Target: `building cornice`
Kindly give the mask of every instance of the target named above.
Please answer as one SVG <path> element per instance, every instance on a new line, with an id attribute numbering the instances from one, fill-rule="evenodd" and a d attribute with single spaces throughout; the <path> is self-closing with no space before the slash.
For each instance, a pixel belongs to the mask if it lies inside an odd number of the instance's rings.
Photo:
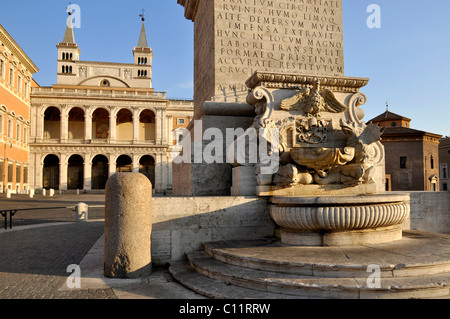
<path id="1" fill-rule="evenodd" d="M 168 145 L 160 145 L 154 144 L 150 145 L 146 144 L 101 144 L 97 143 L 93 144 L 61 144 L 39 143 L 30 143 L 30 152 L 36 152 L 40 153 L 45 152 L 69 152 L 78 153 L 115 154 L 139 154 L 154 153 L 165 154 L 170 146 Z"/>
<path id="2" fill-rule="evenodd" d="M 316 76 L 296 74 L 274 73 L 256 71 L 252 75 L 246 82 L 246 86 L 250 89 L 253 89 L 259 86 L 263 86 L 267 88 L 287 88 L 291 89 L 296 88 L 301 88 L 307 85 L 314 85 L 318 79 L 322 88 L 326 88 L 333 91 L 348 92 L 352 92 L 357 93 L 363 87 L 369 83 L 369 78 L 343 77 Z"/>
<path id="3" fill-rule="evenodd" d="M 170 101 L 166 99 L 166 92 L 156 92 L 152 89 L 113 88 L 92 87 L 68 86 L 58 86 L 56 85 L 52 87 L 40 87 L 32 89 L 31 98 L 32 100 L 41 99 L 63 98 L 68 99 L 95 99 L 108 100 L 127 101 L 154 102 L 167 104 Z"/>
<path id="4" fill-rule="evenodd" d="M 27 69 L 32 75 L 40 70 L 38 68 L 29 57 L 24 51 L 17 43 L 10 34 L 6 31 L 4 27 L 0 24 L 0 41 L 4 43 L 9 49 L 19 60 Z"/>

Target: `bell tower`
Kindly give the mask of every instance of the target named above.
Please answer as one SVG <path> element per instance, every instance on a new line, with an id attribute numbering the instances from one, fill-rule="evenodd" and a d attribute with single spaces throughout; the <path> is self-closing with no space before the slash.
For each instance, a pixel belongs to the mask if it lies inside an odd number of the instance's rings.
<path id="1" fill-rule="evenodd" d="M 145 28 L 145 18 L 143 12 L 140 16 L 142 21 L 142 25 L 140 34 L 138 44 L 133 50 L 134 62 L 137 71 L 134 77 L 138 79 L 146 80 L 150 82 L 148 87 L 152 87 L 152 65 L 153 53 L 152 49 L 148 45 L 147 38 Z"/>
<path id="2" fill-rule="evenodd" d="M 58 53 L 58 71 L 57 69 L 58 84 L 64 78 L 76 75 L 75 61 L 79 61 L 79 58 L 81 53 L 79 48 L 75 41 L 73 28 L 72 21 L 71 12 L 68 12 L 69 16 L 67 20 L 67 24 L 63 40 L 57 45 Z"/>

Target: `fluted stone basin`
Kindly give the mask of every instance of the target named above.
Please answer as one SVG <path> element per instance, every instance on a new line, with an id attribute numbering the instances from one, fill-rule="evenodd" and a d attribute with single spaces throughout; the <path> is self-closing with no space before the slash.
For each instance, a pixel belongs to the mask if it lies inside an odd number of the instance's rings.
<path id="1" fill-rule="evenodd" d="M 283 243 L 291 245 L 335 246 L 344 245 L 354 245 L 389 242 L 402 239 L 402 231 L 399 226 L 409 217 L 409 194 L 377 194 L 375 195 L 310 197 L 306 198 L 298 197 L 272 197 L 271 202 L 270 213 L 273 220 L 281 229 L 281 239 Z"/>

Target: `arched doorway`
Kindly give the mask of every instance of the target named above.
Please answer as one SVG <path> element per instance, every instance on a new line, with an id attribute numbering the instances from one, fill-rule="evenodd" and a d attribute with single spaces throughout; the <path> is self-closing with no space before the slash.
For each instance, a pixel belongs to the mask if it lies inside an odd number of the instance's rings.
<path id="1" fill-rule="evenodd" d="M 93 158 L 92 163 L 92 171 L 91 175 L 92 181 L 91 186 L 93 190 L 105 189 L 106 183 L 108 179 L 109 169 L 109 162 L 106 156 L 102 155 L 98 155 Z"/>
<path id="2" fill-rule="evenodd" d="M 44 139 L 59 139 L 60 137 L 61 114 L 59 109 L 55 107 L 50 107 L 48 108 L 47 108 L 44 114 Z"/>
<path id="3" fill-rule="evenodd" d="M 119 141 L 129 141 L 133 140 L 133 116 L 131 111 L 127 109 L 122 109 L 117 113 L 116 132 L 116 139 Z"/>
<path id="4" fill-rule="evenodd" d="M 69 158 L 68 165 L 68 177 L 67 181 L 69 190 L 74 189 L 84 189 L 84 162 L 83 158 L 79 155 L 73 155 Z"/>
<path id="5" fill-rule="evenodd" d="M 141 112 L 139 120 L 139 136 L 141 141 L 154 141 L 156 138 L 156 127 L 155 114 L 150 110 L 145 110 Z"/>
<path id="6" fill-rule="evenodd" d="M 117 173 L 124 172 L 132 172 L 132 160 L 129 156 L 125 155 L 122 155 L 118 157 L 116 163 L 116 171 Z"/>
<path id="7" fill-rule="evenodd" d="M 60 162 L 58 156 L 51 154 L 46 156 L 44 160 L 43 171 L 43 188 L 48 189 L 53 189 L 58 190 L 59 188 L 59 173 L 60 165 L 59 167 Z"/>
<path id="8" fill-rule="evenodd" d="M 70 110 L 68 120 L 68 139 L 80 139 L 78 140 L 84 139 L 84 135 L 85 119 L 84 112 L 81 108 L 75 107 Z"/>
<path id="9" fill-rule="evenodd" d="M 144 175 L 149 179 L 152 184 L 152 187 L 155 188 L 155 161 L 152 156 L 146 155 L 142 157 L 141 158 L 139 164 L 139 172 Z"/>
<path id="10" fill-rule="evenodd" d="M 92 138 L 95 139 L 107 139 L 110 137 L 109 126 L 110 122 L 109 113 L 108 111 L 102 108 L 98 108 L 93 112 L 92 119 Z"/>

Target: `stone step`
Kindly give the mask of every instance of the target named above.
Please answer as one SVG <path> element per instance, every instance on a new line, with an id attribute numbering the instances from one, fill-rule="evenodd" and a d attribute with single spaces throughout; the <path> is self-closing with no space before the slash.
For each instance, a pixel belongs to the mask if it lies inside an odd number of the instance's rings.
<path id="1" fill-rule="evenodd" d="M 334 278 L 335 277 L 368 277 L 369 265 L 376 265 L 380 267 L 381 278 L 398 277 L 410 277 L 425 276 L 450 272 L 450 235 L 432 234 L 414 231 L 404 232 L 403 240 L 392 243 L 367 246 L 349 247 L 300 247 L 286 246 L 275 240 L 262 239 L 249 241 L 227 241 L 204 243 L 203 247 L 205 252 L 215 259 L 228 264 L 252 269 L 291 274 Z"/>
<path id="2" fill-rule="evenodd" d="M 450 273 L 404 278 L 381 278 L 381 288 L 370 288 L 367 284 L 368 275 L 360 278 L 349 277 L 345 278 L 333 278 L 288 274 L 250 269 L 223 263 L 211 257 L 203 251 L 187 254 L 190 265 L 195 271 L 204 276 L 226 284 L 272 294 L 289 295 L 299 298 L 343 298 L 347 299 L 386 298 L 402 299 L 411 298 L 439 298 L 450 295 Z"/>
<path id="3" fill-rule="evenodd" d="M 170 274 L 181 284 L 195 292 L 212 299 L 296 299 L 299 297 L 272 293 L 268 293 L 236 286 L 229 285 L 202 275 L 191 268 L 187 262 L 175 262 L 170 265 L 169 270 Z"/>

